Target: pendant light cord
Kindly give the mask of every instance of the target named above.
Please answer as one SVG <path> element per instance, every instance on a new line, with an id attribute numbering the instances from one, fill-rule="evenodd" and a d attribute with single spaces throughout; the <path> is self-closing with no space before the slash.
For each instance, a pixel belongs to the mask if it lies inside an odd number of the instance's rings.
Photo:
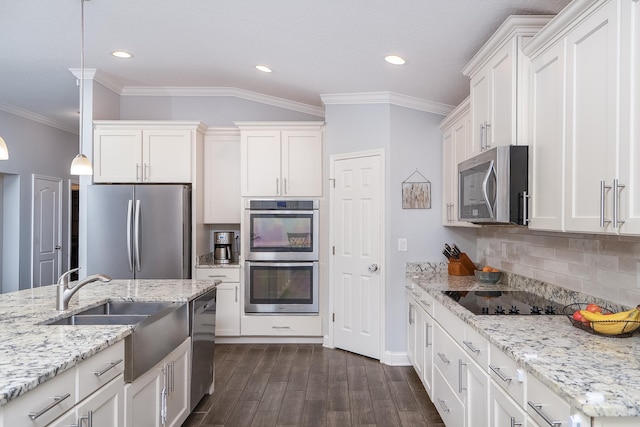
<path id="1" fill-rule="evenodd" d="M 80 154 L 84 153 L 83 152 L 83 145 L 84 137 L 83 133 L 84 127 L 83 121 L 84 123 L 84 4 L 85 0 L 80 0 L 81 4 L 81 40 L 80 83 L 80 120 L 79 127 L 80 135 L 79 142 Z"/>

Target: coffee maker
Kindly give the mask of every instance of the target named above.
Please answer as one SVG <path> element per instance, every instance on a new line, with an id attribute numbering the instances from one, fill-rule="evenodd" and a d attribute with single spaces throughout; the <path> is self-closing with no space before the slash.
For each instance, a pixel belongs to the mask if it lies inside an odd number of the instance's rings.
<path id="1" fill-rule="evenodd" d="M 232 262 L 233 258 L 233 252 L 234 232 L 214 232 L 214 264 L 227 264 Z"/>

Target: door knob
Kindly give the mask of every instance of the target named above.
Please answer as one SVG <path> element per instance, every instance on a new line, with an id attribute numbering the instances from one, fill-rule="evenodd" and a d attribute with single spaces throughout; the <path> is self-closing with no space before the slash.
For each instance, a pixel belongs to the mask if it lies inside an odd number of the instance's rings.
<path id="1" fill-rule="evenodd" d="M 377 264 L 370 264 L 372 265 L 368 266 L 368 271 L 372 273 L 378 271 L 379 268 Z"/>

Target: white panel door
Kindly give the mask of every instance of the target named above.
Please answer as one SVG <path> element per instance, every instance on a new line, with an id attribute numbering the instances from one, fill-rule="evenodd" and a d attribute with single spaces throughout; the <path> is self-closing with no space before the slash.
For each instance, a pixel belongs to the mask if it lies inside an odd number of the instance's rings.
<path id="1" fill-rule="evenodd" d="M 564 193 L 564 153 L 565 141 L 564 134 L 565 93 L 564 74 L 565 44 L 561 41 L 543 54 L 533 60 L 530 69 L 531 97 L 530 120 L 530 162 L 531 166 L 530 177 L 530 219 L 529 228 L 534 229 L 562 231 L 564 226 L 564 211 L 563 207 Z"/>
<path id="2" fill-rule="evenodd" d="M 382 184 L 381 155 L 373 155 L 339 160 L 335 161 L 334 168 L 335 187 L 332 204 L 333 218 L 332 230 L 335 249 L 332 287 L 335 319 L 334 328 L 334 343 L 336 347 L 377 359 L 381 357 L 381 321 L 382 317 L 380 271 L 382 267 Z"/>
<path id="3" fill-rule="evenodd" d="M 605 181 L 607 186 L 611 186 L 614 177 L 617 149 L 616 123 L 619 109 L 617 98 L 617 84 L 619 71 L 617 31 L 618 27 L 617 6 L 619 2 L 609 2 L 574 29 L 567 38 L 567 163 L 566 204 L 565 208 L 566 220 L 566 231 L 589 232 L 613 231 L 610 223 L 606 223 L 604 227 L 600 227 L 602 197 L 605 208 L 604 216 L 607 221 L 612 219 L 612 192 L 607 188 L 601 193 L 601 181 Z"/>
<path id="4" fill-rule="evenodd" d="M 33 274 L 32 287 L 55 284 L 60 273 L 62 256 L 61 251 L 61 206 L 62 180 L 58 178 L 50 178 L 33 175 L 33 209 L 32 228 L 33 232 L 32 251 L 32 258 Z"/>

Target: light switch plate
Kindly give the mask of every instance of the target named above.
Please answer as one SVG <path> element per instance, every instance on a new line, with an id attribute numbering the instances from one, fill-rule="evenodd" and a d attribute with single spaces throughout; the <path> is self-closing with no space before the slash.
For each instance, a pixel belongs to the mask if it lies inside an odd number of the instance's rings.
<path id="1" fill-rule="evenodd" d="M 407 238 L 399 238 L 398 241 L 398 251 L 401 252 L 406 252 L 408 244 L 407 243 Z"/>

